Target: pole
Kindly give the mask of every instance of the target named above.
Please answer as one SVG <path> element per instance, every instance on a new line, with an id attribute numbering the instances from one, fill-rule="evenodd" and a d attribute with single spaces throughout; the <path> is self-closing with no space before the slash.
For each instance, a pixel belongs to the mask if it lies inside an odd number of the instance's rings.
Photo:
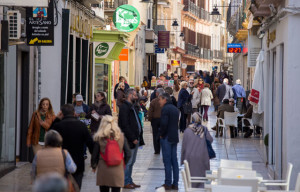
<path id="1" fill-rule="evenodd" d="M 38 102 L 40 102 L 41 98 L 41 47 L 39 46 L 37 47 L 38 51 Z"/>

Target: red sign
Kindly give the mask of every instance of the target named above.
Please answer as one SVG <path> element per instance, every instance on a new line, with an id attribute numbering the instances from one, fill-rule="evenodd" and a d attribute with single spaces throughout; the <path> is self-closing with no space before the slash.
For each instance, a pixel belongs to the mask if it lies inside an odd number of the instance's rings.
<path id="1" fill-rule="evenodd" d="M 170 31 L 158 31 L 158 48 L 169 48 L 170 40 Z"/>
<path id="2" fill-rule="evenodd" d="M 252 102 L 256 103 L 257 105 L 259 101 L 259 95 L 260 95 L 259 91 L 258 91 L 254 89 L 251 90 L 250 99 L 248 99 Z"/>

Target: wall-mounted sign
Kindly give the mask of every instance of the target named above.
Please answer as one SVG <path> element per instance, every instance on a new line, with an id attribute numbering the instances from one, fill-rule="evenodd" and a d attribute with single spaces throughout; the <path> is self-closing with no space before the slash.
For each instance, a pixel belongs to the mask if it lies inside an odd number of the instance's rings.
<path id="1" fill-rule="evenodd" d="M 125 4 L 126 5 L 122 5 L 117 8 L 113 15 L 113 22 L 115 26 L 119 31 L 128 32 L 134 31 L 139 25 L 140 23 L 140 15 L 137 9 L 131 5 Z"/>
<path id="2" fill-rule="evenodd" d="M 122 61 L 128 61 L 128 56 L 129 50 L 126 48 L 122 49 L 122 50 L 119 56 L 119 60 Z"/>
<path id="3" fill-rule="evenodd" d="M 97 58 L 106 58 L 108 56 L 115 44 L 115 42 L 98 42 L 94 43 L 94 57 Z"/>
<path id="4" fill-rule="evenodd" d="M 0 0 L 0 6 L 12 6 L 29 7 L 35 6 L 38 7 L 48 7 L 48 5 L 49 1 L 47 0 Z"/>
<path id="5" fill-rule="evenodd" d="M 170 31 L 158 31 L 158 48 L 169 48 L 170 40 Z"/>
<path id="6" fill-rule="evenodd" d="M 187 68 L 187 64 L 186 63 L 182 63 L 181 69 L 182 68 L 183 69 Z"/>
<path id="7" fill-rule="evenodd" d="M 163 48 L 158 48 L 158 44 L 155 44 L 155 51 L 156 55 L 158 53 L 164 53 L 165 51 L 165 49 Z"/>
<path id="8" fill-rule="evenodd" d="M 180 67 L 180 60 L 171 60 L 171 65 L 175 67 Z"/>
<path id="9" fill-rule="evenodd" d="M 227 44 L 227 52 L 230 53 L 241 53 L 242 51 L 242 45 L 240 44 Z"/>
<path id="10" fill-rule="evenodd" d="M 49 8 L 41 7 L 31 7 L 26 9 L 26 26 L 27 44 L 30 46 L 53 46 L 54 44 L 54 29 L 53 8 L 53 0 L 50 0 L 48 7 Z"/>

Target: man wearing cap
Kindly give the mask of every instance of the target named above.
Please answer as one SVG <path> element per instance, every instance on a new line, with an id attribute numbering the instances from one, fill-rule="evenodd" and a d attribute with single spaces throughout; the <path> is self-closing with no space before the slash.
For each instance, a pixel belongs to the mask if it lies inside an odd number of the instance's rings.
<path id="1" fill-rule="evenodd" d="M 84 116 L 89 112 L 89 107 L 85 104 L 83 102 L 83 98 L 81 94 L 77 94 L 79 95 L 76 95 L 76 100 L 75 100 L 76 102 L 74 104 L 75 113 L 75 117 L 78 117 L 78 119 L 81 115 Z"/>

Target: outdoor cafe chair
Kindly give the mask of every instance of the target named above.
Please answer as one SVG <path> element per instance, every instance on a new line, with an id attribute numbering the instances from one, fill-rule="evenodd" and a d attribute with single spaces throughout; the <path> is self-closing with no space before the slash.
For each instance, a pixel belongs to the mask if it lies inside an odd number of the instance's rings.
<path id="1" fill-rule="evenodd" d="M 288 163 L 288 164 L 285 180 L 266 180 L 260 181 L 265 184 L 263 185 L 270 186 L 281 186 L 285 187 L 285 190 L 283 191 L 289 191 L 290 180 L 293 166 L 291 163 Z"/>
<path id="2" fill-rule="evenodd" d="M 232 126 L 236 128 L 234 129 L 238 129 L 238 117 L 239 113 L 237 112 L 226 112 L 225 110 L 224 115 L 225 124 L 226 128 L 230 129 L 229 128 L 229 126 Z"/>
<path id="3" fill-rule="evenodd" d="M 223 138 L 225 138 L 226 134 L 226 130 L 225 123 L 224 119 L 220 118 L 217 118 L 218 128 L 219 129 L 218 132 L 219 134 L 220 128 L 223 129 L 223 136 L 224 134 Z"/>
<path id="4" fill-rule="evenodd" d="M 182 179 L 184 184 L 184 188 L 185 190 L 183 191 L 188 192 L 206 192 L 206 191 L 205 189 L 197 188 L 193 188 L 189 186 L 191 186 L 188 181 L 186 175 L 185 171 L 183 170 L 181 170 Z"/>
<path id="5" fill-rule="evenodd" d="M 239 186 L 223 185 L 214 185 L 210 188 L 213 189 L 210 191 L 215 192 L 252 192 L 252 187 L 250 186 Z"/>
<path id="6" fill-rule="evenodd" d="M 240 178 L 242 179 L 234 178 L 236 179 L 230 178 L 222 178 L 221 180 L 220 178 L 218 185 L 222 185 L 239 186 L 247 186 L 252 188 L 251 192 L 257 192 L 258 190 L 258 179 L 253 179 L 255 178 L 250 179 L 246 179 Z M 243 190 L 242 192 L 244 192 Z"/>
<path id="7" fill-rule="evenodd" d="M 300 192 L 300 173 L 298 173 L 297 180 L 296 181 L 295 190 L 292 192 Z M 282 190 L 281 191 L 277 190 L 276 190 L 268 190 L 265 192 L 286 192 Z"/>
<path id="8" fill-rule="evenodd" d="M 240 169 L 252 170 L 252 161 L 241 161 L 233 160 L 221 159 L 220 162 L 220 167 L 223 168 Z"/>

